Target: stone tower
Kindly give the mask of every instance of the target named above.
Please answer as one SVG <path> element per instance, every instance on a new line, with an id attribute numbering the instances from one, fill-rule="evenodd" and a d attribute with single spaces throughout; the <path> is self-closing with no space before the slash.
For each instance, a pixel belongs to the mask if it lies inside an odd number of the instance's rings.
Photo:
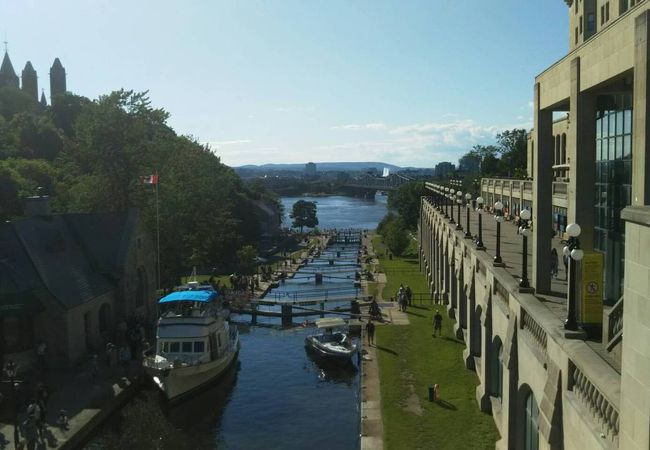
<path id="1" fill-rule="evenodd" d="M 45 96 L 44 89 L 41 94 L 40 100 L 40 104 L 44 109 L 47 105 L 47 101 Z"/>
<path id="2" fill-rule="evenodd" d="M 38 87 L 37 74 L 32 65 L 30 61 L 28 61 L 25 66 L 22 72 L 22 90 L 32 98 L 37 101 L 38 99 Z"/>
<path id="3" fill-rule="evenodd" d="M 58 57 L 56 57 L 50 71 L 50 90 L 51 100 L 57 95 L 62 94 L 66 92 L 66 74 L 65 70 L 60 61 Z"/>
<path id="4" fill-rule="evenodd" d="M 0 67 L 0 87 L 13 87 L 17 89 L 19 88 L 19 81 L 18 77 L 15 72 L 7 52 L 5 48 L 4 58 Z"/>

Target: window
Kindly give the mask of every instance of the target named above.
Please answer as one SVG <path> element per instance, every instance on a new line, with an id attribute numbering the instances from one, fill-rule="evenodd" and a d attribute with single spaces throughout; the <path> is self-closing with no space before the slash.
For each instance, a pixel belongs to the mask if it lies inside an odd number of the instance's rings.
<path id="1" fill-rule="evenodd" d="M 205 345 L 204 341 L 194 341 L 194 352 L 197 353 L 204 353 L 205 349 Z"/>
<path id="2" fill-rule="evenodd" d="M 180 343 L 178 342 L 171 342 L 169 352 L 172 353 L 179 353 L 180 351 Z"/>
<path id="3" fill-rule="evenodd" d="M 578 43 L 578 29 L 576 26 L 575 31 L 575 35 L 574 37 L 576 46 Z"/>
<path id="4" fill-rule="evenodd" d="M 619 0 L 619 14 L 622 14 L 627 11 L 628 7 L 628 0 Z M 633 3 L 634 0 L 632 0 Z"/>
<path id="5" fill-rule="evenodd" d="M 583 16 L 580 16 L 579 19 L 579 33 L 582 34 L 583 32 Z"/>
<path id="6" fill-rule="evenodd" d="M 168 353 L 169 351 L 169 343 L 167 342 L 161 342 L 160 345 L 160 351 L 163 353 Z"/>
<path id="7" fill-rule="evenodd" d="M 608 22 L 610 17 L 609 12 L 610 12 L 610 8 L 609 7 L 610 3 L 608 2 L 606 2 L 605 5 L 605 21 Z"/>
<path id="8" fill-rule="evenodd" d="M 605 21 L 605 7 L 606 6 L 602 5 L 600 11 L 600 24 L 603 25 Z"/>
<path id="9" fill-rule="evenodd" d="M 524 401 L 524 426 L 523 430 L 524 438 L 524 450 L 538 450 L 539 446 L 538 423 L 539 410 L 532 391 L 529 391 Z"/>
<path id="10" fill-rule="evenodd" d="M 185 353 L 191 353 L 192 351 L 192 342 L 190 341 L 186 341 L 182 342 L 182 352 Z"/>
<path id="11" fill-rule="evenodd" d="M 591 33 L 595 32 L 595 25 L 596 21 L 595 14 L 593 13 L 588 13 L 587 16 L 587 21 L 586 28 L 588 33 Z"/>

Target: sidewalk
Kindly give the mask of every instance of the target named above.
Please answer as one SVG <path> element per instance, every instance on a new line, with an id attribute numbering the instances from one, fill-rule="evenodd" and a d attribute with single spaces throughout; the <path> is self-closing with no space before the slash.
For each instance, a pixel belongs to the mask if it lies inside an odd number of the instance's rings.
<path id="1" fill-rule="evenodd" d="M 100 364 L 100 373 L 94 376 L 91 362 L 87 361 L 76 369 L 50 369 L 41 377 L 35 372 L 24 374 L 18 373 L 17 383 L 18 422 L 22 423 L 26 418 L 26 408 L 35 394 L 38 383 L 42 381 L 46 385 L 49 395 L 47 405 L 46 428 L 41 439 L 36 442 L 36 448 L 48 448 L 61 449 L 76 448 L 90 436 L 95 428 L 118 407 L 130 398 L 144 379 L 140 360 L 131 361 L 127 370 L 128 378 L 123 367 L 108 367 Z M 6 418 L 12 417 L 11 395 L 9 393 L 2 407 L 4 420 L 0 425 L 0 448 L 14 448 L 14 423 L 7 423 Z M 69 423 L 68 429 L 64 430 L 56 425 L 60 410 L 65 410 Z M 21 442 L 25 443 L 25 437 L 20 433 Z M 9 391 L 8 383 L 4 387 L 4 391 Z"/>

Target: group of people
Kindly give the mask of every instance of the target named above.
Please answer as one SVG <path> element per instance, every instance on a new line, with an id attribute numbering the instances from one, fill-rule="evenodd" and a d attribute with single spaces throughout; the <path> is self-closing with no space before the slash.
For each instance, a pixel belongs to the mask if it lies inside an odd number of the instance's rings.
<path id="1" fill-rule="evenodd" d="M 47 412 L 49 393 L 47 388 L 43 383 L 39 383 L 34 396 L 27 407 L 25 420 L 20 424 L 20 430 L 28 449 L 35 448 L 39 442 L 44 442 L 46 438 Z M 61 410 L 57 418 L 56 425 L 63 430 L 68 430 L 68 419 L 65 411 Z"/>
<path id="2" fill-rule="evenodd" d="M 400 311 L 405 312 L 407 311 L 407 306 L 411 306 L 412 296 L 412 292 L 411 288 L 407 285 L 406 287 L 401 283 L 397 293 L 397 299 Z"/>
<path id="3" fill-rule="evenodd" d="M 554 278 L 558 278 L 559 268 L 558 252 L 557 252 L 556 248 L 552 248 L 551 253 L 551 276 Z M 569 255 L 563 255 L 563 262 L 566 274 L 568 274 Z"/>

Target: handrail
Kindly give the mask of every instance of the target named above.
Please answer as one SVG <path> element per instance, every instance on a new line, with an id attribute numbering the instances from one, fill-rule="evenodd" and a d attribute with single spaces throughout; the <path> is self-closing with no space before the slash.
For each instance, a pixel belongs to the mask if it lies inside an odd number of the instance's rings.
<path id="1" fill-rule="evenodd" d="M 608 323 L 608 332 L 607 336 L 606 349 L 610 351 L 622 340 L 623 330 L 623 323 L 624 297 L 621 297 L 608 313 L 609 318 Z"/>

